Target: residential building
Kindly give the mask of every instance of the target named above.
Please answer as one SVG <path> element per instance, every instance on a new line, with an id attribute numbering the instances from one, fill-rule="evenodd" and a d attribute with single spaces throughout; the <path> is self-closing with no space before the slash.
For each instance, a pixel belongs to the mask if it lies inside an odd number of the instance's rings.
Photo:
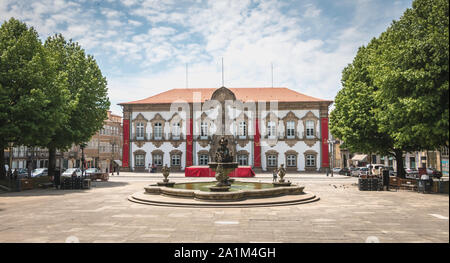
<path id="1" fill-rule="evenodd" d="M 93 136 L 84 149 L 86 168 L 93 167 L 98 167 L 104 172 L 109 172 L 114 171 L 114 167 L 120 166 L 122 157 L 122 117 L 114 114 L 109 110 L 102 129 Z M 12 154 L 10 159 L 9 151 L 5 151 L 5 164 L 11 163 L 11 168 L 28 168 L 31 163 L 31 169 L 48 167 L 48 149 L 37 147 L 17 146 L 12 148 Z M 56 167 L 63 169 L 74 167 L 81 167 L 82 150 L 80 145 L 73 145 L 68 151 L 64 152 L 57 150 L 56 155 Z"/>

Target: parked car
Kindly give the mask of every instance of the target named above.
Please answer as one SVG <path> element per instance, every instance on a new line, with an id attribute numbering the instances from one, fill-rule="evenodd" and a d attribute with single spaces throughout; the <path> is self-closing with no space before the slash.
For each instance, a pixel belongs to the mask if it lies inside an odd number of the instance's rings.
<path id="1" fill-rule="evenodd" d="M 18 173 L 18 177 L 20 178 L 24 178 L 28 176 L 28 170 L 24 168 L 17 168 Z"/>
<path id="2" fill-rule="evenodd" d="M 96 168 L 90 168 L 85 171 L 86 175 L 90 177 L 91 180 L 95 180 L 99 179 L 103 181 L 108 181 L 109 177 L 109 174 L 107 173 L 103 173 L 100 169 Z"/>
<path id="3" fill-rule="evenodd" d="M 418 171 L 419 176 L 422 176 L 423 174 L 427 174 L 428 176 L 433 177 L 439 179 L 441 176 L 442 178 L 442 173 L 433 168 L 419 168 Z"/>
<path id="4" fill-rule="evenodd" d="M 60 176 L 65 177 L 71 177 L 75 172 L 75 174 L 77 177 L 81 177 L 82 176 L 82 172 L 80 168 L 70 168 L 66 170 L 62 173 L 62 175 Z"/>
<path id="5" fill-rule="evenodd" d="M 333 171 L 333 173 L 339 174 L 342 169 L 337 167 L 332 169 Z"/>
<path id="6" fill-rule="evenodd" d="M 389 171 L 389 176 L 396 176 L 396 172 L 395 172 L 393 167 L 387 167 L 387 168 Z"/>
<path id="7" fill-rule="evenodd" d="M 101 170 L 97 168 L 87 168 L 89 169 L 85 170 L 86 175 L 88 175 L 97 173 L 101 173 Z"/>
<path id="8" fill-rule="evenodd" d="M 359 171 L 358 175 L 360 176 L 367 175 L 369 174 L 369 168 L 365 167 L 361 167 L 360 166 Z"/>
<path id="9" fill-rule="evenodd" d="M 419 178 L 419 173 L 417 169 L 413 168 L 405 168 L 406 178 L 417 179 Z"/>
<path id="10" fill-rule="evenodd" d="M 351 176 L 350 175 L 350 170 L 347 168 L 342 168 L 340 172 L 338 173 L 341 175 Z"/>
<path id="11" fill-rule="evenodd" d="M 37 168 L 39 169 L 34 169 L 31 173 L 31 177 L 36 177 L 47 176 L 48 174 L 48 169 L 46 168 Z"/>
<path id="12" fill-rule="evenodd" d="M 437 169 L 431 168 L 427 168 L 427 174 L 433 177 L 438 178 L 438 179 L 442 177 L 442 172 L 435 170 Z"/>
<path id="13" fill-rule="evenodd" d="M 351 176 L 355 176 L 355 177 L 359 176 L 359 169 L 361 168 L 357 167 L 351 167 L 350 170 Z"/>
<path id="14" fill-rule="evenodd" d="M 377 175 L 381 174 L 380 173 L 380 169 L 382 168 L 385 168 L 385 165 L 383 164 L 368 164 L 367 167 L 369 169 L 371 169 L 372 173 L 372 174 Z"/>

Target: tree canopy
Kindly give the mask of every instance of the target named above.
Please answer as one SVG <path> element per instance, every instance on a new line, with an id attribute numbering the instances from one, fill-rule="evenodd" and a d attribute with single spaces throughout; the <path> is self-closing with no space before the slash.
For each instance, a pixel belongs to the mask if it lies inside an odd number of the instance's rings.
<path id="1" fill-rule="evenodd" d="M 73 144 L 79 144 L 87 141 L 99 130 L 103 127 L 103 122 L 107 118 L 107 114 L 110 104 L 107 94 L 107 84 L 106 79 L 102 74 L 94 58 L 90 55 L 86 55 L 85 51 L 76 42 L 66 41 L 62 35 L 59 34 L 47 39 L 44 46 L 55 58 L 58 71 L 67 75 L 69 85 L 68 87 L 70 95 L 67 102 L 70 106 L 70 110 L 69 119 L 66 125 L 59 127 L 52 137 L 52 141 L 47 146 L 65 149 L 69 147 Z"/>
<path id="2" fill-rule="evenodd" d="M 44 46 L 55 58 L 58 71 L 66 75 L 69 85 L 68 89 L 70 94 L 67 103 L 70 109 L 67 125 L 60 126 L 53 135 L 50 142 L 46 146 L 49 150 L 49 175 L 53 175 L 55 164 L 55 155 L 56 149 L 67 149 L 73 144 L 81 145 L 88 141 L 94 134 L 103 127 L 103 122 L 107 118 L 107 114 L 110 104 L 107 94 L 107 83 L 96 62 L 92 56 L 86 55 L 84 50 L 77 43 L 70 40 L 66 41 L 62 35 L 59 34 L 47 39 Z"/>
<path id="3" fill-rule="evenodd" d="M 62 35 L 58 34 L 47 39 L 44 45 L 40 41 L 37 33 L 33 28 L 18 20 L 12 18 L 0 26 L 0 176 L 4 175 L 4 149 L 12 144 L 16 145 L 39 146 L 48 148 L 50 153 L 49 174 L 53 173 L 55 153 L 56 149 L 66 150 L 74 144 L 81 144 L 87 142 L 103 126 L 110 104 L 107 94 L 107 83 L 92 55 L 87 55 L 80 45 L 72 40 L 66 41 Z"/>
<path id="4" fill-rule="evenodd" d="M 67 120 L 67 108 L 65 104 L 69 94 L 66 74 L 56 70 L 54 61 L 48 52 L 44 49 L 36 31 L 32 27 L 28 28 L 26 24 L 12 18 L 0 26 L 0 150 L 3 156 L 4 148 L 10 144 L 35 146 L 48 144 L 57 128 L 64 124 Z M 1 161 L 1 175 L 4 175 L 3 157 Z"/>
<path id="5" fill-rule="evenodd" d="M 449 31 L 448 0 L 414 0 L 412 9 L 407 9 L 399 21 L 394 21 L 389 28 L 378 37 L 371 40 L 367 47 L 361 47 L 352 63 L 345 68 L 342 75 L 342 88 L 337 95 L 335 101 L 335 108 L 330 115 L 330 131 L 345 142 L 343 146 L 352 151 L 363 152 L 392 153 L 400 164 L 402 151 L 433 150 L 449 143 L 449 87 L 448 80 L 449 46 L 448 41 Z"/>

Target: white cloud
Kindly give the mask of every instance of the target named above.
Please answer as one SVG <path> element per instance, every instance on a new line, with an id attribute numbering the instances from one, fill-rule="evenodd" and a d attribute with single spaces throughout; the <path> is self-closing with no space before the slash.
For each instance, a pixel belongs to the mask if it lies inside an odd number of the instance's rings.
<path id="1" fill-rule="evenodd" d="M 130 24 L 134 26 L 140 26 L 143 24 L 141 22 L 134 20 L 129 19 L 128 22 Z"/>
<path id="2" fill-rule="evenodd" d="M 22 1 L 0 0 L 0 17 L 6 19 L 13 16 L 33 25 L 44 39 L 49 35 L 60 32 L 67 38 L 72 38 L 97 57 L 104 57 L 102 63 L 107 66 L 107 70 L 102 70 L 108 79 L 111 100 L 113 104 L 144 98 L 167 89 L 185 87 L 185 63 L 189 63 L 189 87 L 205 87 L 212 88 L 221 86 L 220 61 L 224 56 L 226 87 L 258 87 L 271 85 L 270 64 L 274 63 L 274 85 L 287 87 L 319 98 L 333 99 L 339 89 L 342 69 L 351 62 L 359 47 L 384 30 L 388 24 L 379 23 L 380 18 L 389 21 L 399 17 L 412 0 L 405 0 L 383 9 L 384 3 L 373 1 L 343 1 L 338 4 L 352 6 L 354 10 L 348 18 L 351 26 L 339 27 L 328 35 L 315 34 L 314 30 L 319 26 L 324 26 L 335 19 L 319 8 L 318 2 L 309 3 L 298 2 L 299 10 L 292 10 L 286 3 L 273 0 L 213 1 L 185 3 L 178 1 L 140 0 L 104 1 L 99 9 L 85 7 L 90 1 L 84 3 L 61 0 Z M 137 72 L 125 73 L 131 65 Z M 119 114 L 117 106 L 112 106 Z"/>
<path id="3" fill-rule="evenodd" d="M 315 5 L 311 4 L 307 4 L 306 7 L 306 9 L 303 16 L 306 18 L 313 18 L 318 17 L 321 13 L 322 10 L 318 9 Z"/>

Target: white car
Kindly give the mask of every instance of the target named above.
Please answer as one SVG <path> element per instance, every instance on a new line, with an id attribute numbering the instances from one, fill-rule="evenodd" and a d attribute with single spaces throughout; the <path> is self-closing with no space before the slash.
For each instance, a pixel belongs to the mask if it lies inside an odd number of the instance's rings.
<path id="1" fill-rule="evenodd" d="M 82 172 L 80 168 L 71 168 L 67 169 L 67 170 L 63 172 L 61 176 L 66 177 L 70 177 L 75 173 L 77 177 L 81 177 L 82 176 Z"/>
<path id="2" fill-rule="evenodd" d="M 31 177 L 36 177 L 47 176 L 48 174 L 48 169 L 46 168 L 37 168 L 39 169 L 34 169 L 31 173 Z"/>
<path id="3" fill-rule="evenodd" d="M 376 175 L 380 175 L 380 170 L 381 168 L 385 168 L 385 165 L 383 164 L 371 164 L 373 165 L 368 164 L 366 167 L 369 169 L 371 169 L 372 174 Z"/>

